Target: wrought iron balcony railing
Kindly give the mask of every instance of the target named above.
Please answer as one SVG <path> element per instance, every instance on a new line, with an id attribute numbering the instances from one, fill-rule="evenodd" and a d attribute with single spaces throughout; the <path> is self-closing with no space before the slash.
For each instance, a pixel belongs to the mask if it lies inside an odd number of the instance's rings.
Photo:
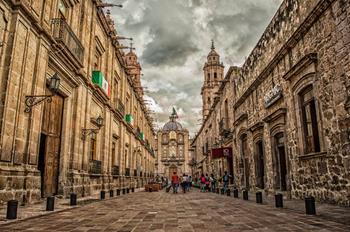
<path id="1" fill-rule="evenodd" d="M 80 41 L 73 31 L 64 19 L 58 18 L 54 18 L 56 19 L 52 19 L 52 32 L 54 39 L 58 42 L 63 44 L 66 49 L 67 50 L 71 53 L 80 64 L 81 65 L 83 65 L 84 53 L 84 48 Z"/>
<path id="2" fill-rule="evenodd" d="M 119 113 L 121 115 L 124 117 L 125 113 L 125 107 L 121 100 L 119 99 L 118 98 L 116 105 L 116 109 Z"/>
<path id="3" fill-rule="evenodd" d="M 102 172 L 102 162 L 97 160 L 91 160 L 90 163 L 90 170 L 89 170 L 91 174 L 101 174 Z"/>
<path id="4" fill-rule="evenodd" d="M 222 135 L 226 137 L 226 136 L 230 134 L 231 131 L 229 127 L 229 119 L 227 118 L 222 118 L 219 123 L 219 131 L 220 135 Z"/>
<path id="5" fill-rule="evenodd" d="M 130 176 L 130 168 L 126 168 L 125 171 L 125 176 Z"/>
<path id="6" fill-rule="evenodd" d="M 119 175 L 119 166 L 112 166 L 112 175 L 117 176 L 115 175 Z"/>

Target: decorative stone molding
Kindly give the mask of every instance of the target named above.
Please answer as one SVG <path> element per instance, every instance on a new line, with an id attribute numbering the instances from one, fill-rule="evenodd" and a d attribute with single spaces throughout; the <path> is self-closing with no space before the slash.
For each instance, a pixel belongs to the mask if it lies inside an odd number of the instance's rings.
<path id="1" fill-rule="evenodd" d="M 235 120 L 234 125 L 236 126 L 244 120 L 248 118 L 248 114 L 246 113 L 241 113 L 243 114 L 239 115 L 239 117 Z"/>
<path id="2" fill-rule="evenodd" d="M 264 122 L 269 123 L 273 121 L 282 116 L 285 116 L 287 112 L 287 109 L 285 108 L 280 108 L 263 119 Z"/>
<path id="3" fill-rule="evenodd" d="M 268 108 L 278 101 L 280 99 L 283 97 L 283 90 L 281 86 L 279 85 L 275 85 L 270 91 L 265 94 L 264 99 L 265 108 Z"/>
<path id="4" fill-rule="evenodd" d="M 286 80 L 290 80 L 291 78 L 292 77 L 299 74 L 303 69 L 313 63 L 317 63 L 317 54 L 315 53 L 310 53 L 305 56 L 286 73 L 283 77 Z"/>
<path id="5" fill-rule="evenodd" d="M 300 155 L 298 158 L 301 160 L 305 160 L 317 158 L 322 158 L 327 157 L 327 152 L 318 152 L 316 153 L 311 153 L 303 155 Z"/>

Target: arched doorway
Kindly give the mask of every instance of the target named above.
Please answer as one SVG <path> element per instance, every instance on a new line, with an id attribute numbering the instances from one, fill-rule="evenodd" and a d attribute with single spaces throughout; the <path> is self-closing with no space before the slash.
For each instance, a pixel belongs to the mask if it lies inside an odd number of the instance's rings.
<path id="1" fill-rule="evenodd" d="M 241 159 L 241 186 L 247 188 L 245 189 L 249 189 L 250 183 L 249 184 L 250 168 L 249 157 L 248 142 L 247 135 L 245 134 L 241 136 L 241 154 L 242 152 Z"/>
<path id="2" fill-rule="evenodd" d="M 282 132 L 278 133 L 274 136 L 275 148 L 275 176 L 275 185 L 276 189 L 283 191 L 287 191 L 287 173 L 288 175 L 287 168 L 287 164 L 284 140 L 285 140 L 284 134 Z"/>
<path id="3" fill-rule="evenodd" d="M 264 141 L 260 140 L 255 143 L 256 157 L 255 156 L 256 169 L 256 186 L 261 189 L 264 189 L 265 187 L 264 177 L 265 175 L 265 166 L 264 155 L 263 142 Z"/>
<path id="4" fill-rule="evenodd" d="M 173 165 L 172 164 L 169 168 L 169 177 L 171 180 L 171 177 L 175 171 L 177 174 L 177 166 Z"/>

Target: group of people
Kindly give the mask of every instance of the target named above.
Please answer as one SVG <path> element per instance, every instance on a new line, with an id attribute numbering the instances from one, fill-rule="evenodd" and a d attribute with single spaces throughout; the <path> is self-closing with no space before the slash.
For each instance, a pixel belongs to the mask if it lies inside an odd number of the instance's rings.
<path id="1" fill-rule="evenodd" d="M 215 191 L 218 186 L 218 181 L 222 182 L 224 191 L 226 194 L 227 188 L 228 190 L 230 179 L 233 177 L 226 172 L 228 171 L 225 171 L 223 176 L 217 180 L 214 175 L 215 174 L 207 175 L 209 174 L 204 175 L 203 173 L 199 179 L 196 178 L 196 181 L 198 181 L 200 185 L 200 188 L 201 192 L 209 192 L 207 191 L 215 192 Z M 167 186 L 169 192 L 171 187 L 173 189 L 173 193 L 178 193 L 178 189 L 180 185 L 184 194 L 185 193 L 189 191 L 192 185 L 192 177 L 185 174 L 181 175 L 183 176 L 178 176 L 176 172 L 174 172 L 171 178 L 171 185 Z"/>
<path id="2" fill-rule="evenodd" d="M 177 194 L 179 186 L 181 186 L 183 193 L 190 191 L 192 184 L 192 176 L 189 176 L 185 174 L 181 175 L 183 176 L 178 176 L 176 172 L 174 172 L 171 178 L 171 186 L 169 186 L 168 185 L 169 191 L 171 187 L 173 189 L 173 193 Z"/>
<path id="3" fill-rule="evenodd" d="M 217 180 L 213 174 L 210 175 L 210 176 L 202 174 L 199 180 L 200 184 L 200 188 L 202 192 L 206 192 L 208 191 L 215 192 L 215 191 L 218 186 L 218 181 L 220 181 L 223 183 L 223 188 L 225 193 L 228 188 L 230 179 L 233 177 L 226 172 L 228 171 L 225 171 L 223 176 L 218 180 Z"/>

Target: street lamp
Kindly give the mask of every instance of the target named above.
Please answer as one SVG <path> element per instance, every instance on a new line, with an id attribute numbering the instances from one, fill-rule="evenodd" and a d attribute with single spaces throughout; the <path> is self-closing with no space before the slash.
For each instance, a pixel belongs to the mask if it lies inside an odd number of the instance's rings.
<path id="1" fill-rule="evenodd" d="M 82 140 L 85 140 L 88 135 L 89 137 L 89 135 L 94 133 L 95 135 L 98 132 L 103 125 L 104 118 L 103 120 L 102 116 L 98 116 L 97 118 L 93 119 L 93 120 L 98 128 L 98 129 L 87 128 L 83 128 L 82 131 Z"/>
<path id="2" fill-rule="evenodd" d="M 56 73 L 51 77 L 50 78 L 47 83 L 49 90 L 53 93 L 49 95 L 29 95 L 25 96 L 25 106 L 26 104 L 25 111 L 26 113 L 30 113 L 32 109 L 33 106 L 37 105 L 46 100 L 48 101 L 46 102 L 50 102 L 52 101 L 52 97 L 57 94 L 59 89 L 60 83 L 60 78 L 59 78 L 57 73 Z"/>

